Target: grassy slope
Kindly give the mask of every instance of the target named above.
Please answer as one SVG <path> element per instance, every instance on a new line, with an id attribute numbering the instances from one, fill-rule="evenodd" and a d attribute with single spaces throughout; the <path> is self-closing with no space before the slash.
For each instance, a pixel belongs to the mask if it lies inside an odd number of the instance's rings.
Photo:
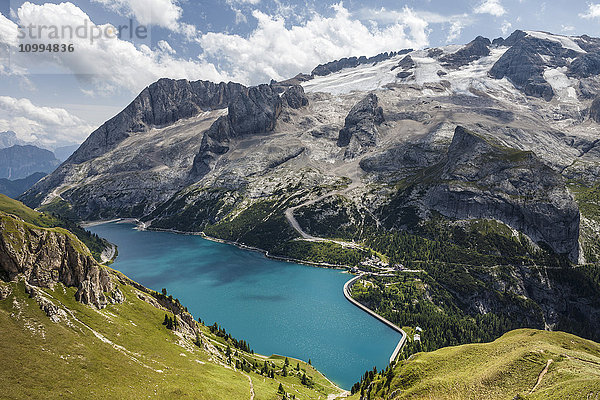
<path id="1" fill-rule="evenodd" d="M 77 289 L 58 284 L 52 289 L 40 288 L 41 293 L 68 314 L 61 322 L 54 323 L 26 293 L 24 282 L 0 282 L 0 293 L 11 292 L 0 303 L 0 384 L 4 389 L 0 397 L 4 399 L 41 398 L 75 398 L 98 399 L 111 398 L 136 399 L 148 397 L 210 399 L 250 399 L 250 378 L 256 399 L 279 399 L 278 390 L 280 382 L 287 392 L 299 399 L 325 398 L 328 394 L 341 392 L 316 370 L 304 362 L 293 360 L 290 365 L 300 364 L 300 373 L 288 368 L 288 376 L 282 376 L 284 360 L 278 356 L 266 357 L 234 350 L 231 364 L 225 355 L 228 341 L 212 334 L 208 328 L 199 323 L 203 342 L 202 348 L 187 339 L 162 325 L 166 310 L 155 307 L 156 302 L 150 295 L 139 290 L 126 278 L 115 270 L 114 277 L 126 299 L 123 304 L 112 304 L 101 310 L 76 302 L 74 295 Z M 15 225 L 34 226 L 68 235 L 88 254 L 89 250 L 68 231 L 55 225 L 54 217 L 36 212 L 9 198 L 0 197 L 0 216 L 5 222 L 7 232 L 13 230 Z M 258 367 L 244 373 L 234 369 L 237 360 L 244 359 Z M 260 368 L 266 361 L 275 378 L 269 378 L 260 374 Z M 305 372 L 311 385 L 301 385 L 301 377 Z M 28 222 L 22 222 L 6 214 L 15 215 Z"/>
<path id="2" fill-rule="evenodd" d="M 586 399 L 600 397 L 600 344 L 565 333 L 522 329 L 509 332 L 493 342 L 484 344 L 474 344 L 443 348 L 430 353 L 418 353 L 409 360 L 399 363 L 394 369 L 394 377 L 389 388 L 385 388 L 385 379 L 378 376 L 374 381 L 375 389 L 381 381 L 379 391 L 371 393 L 370 399 L 388 398 L 389 394 L 396 392 L 393 399 L 504 399 L 511 400 L 516 398 L 531 399 Z M 530 394 L 549 359 L 553 361 L 538 387 Z M 357 393 L 352 399 L 360 398 Z"/>
<path id="3" fill-rule="evenodd" d="M 109 398 L 136 399 L 149 397 L 211 399 L 247 399 L 251 396 L 248 378 L 241 373 L 211 360 L 224 359 L 196 346 L 162 325 L 165 312 L 140 299 L 138 295 L 148 297 L 129 285 L 118 285 L 126 298 L 125 303 L 112 305 L 100 311 L 74 301 L 75 289 L 57 285 L 53 290 L 44 288 L 44 293 L 56 304 L 61 304 L 73 313 L 68 322 L 54 323 L 42 312 L 36 302 L 27 296 L 22 283 L 0 283 L 11 288 L 11 295 L 0 301 L 0 345 L 0 385 L 5 388 L 1 398 L 57 398 L 63 396 L 70 398 Z M 301 366 L 315 382 L 313 390 L 301 385 L 299 376 L 267 378 L 254 372 L 248 373 L 253 382 L 256 399 L 276 399 L 279 382 L 299 399 L 315 398 L 339 391 L 313 368 L 301 362 Z M 218 343 L 223 340 L 210 334 L 208 328 L 202 327 L 204 339 L 224 352 L 226 347 Z M 238 356 L 264 364 L 265 357 L 239 352 Z M 269 362 L 274 362 L 276 372 L 283 367 L 283 360 L 274 356 Z M 108 343 L 98 338 L 91 329 L 112 342 Z M 116 349 L 113 345 L 122 346 L 123 350 Z"/>

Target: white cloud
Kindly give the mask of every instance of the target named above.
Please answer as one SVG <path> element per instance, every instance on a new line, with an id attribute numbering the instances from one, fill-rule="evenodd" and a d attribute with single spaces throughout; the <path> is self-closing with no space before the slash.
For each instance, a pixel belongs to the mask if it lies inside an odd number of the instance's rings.
<path id="1" fill-rule="evenodd" d="M 461 21 L 457 20 L 452 23 L 449 30 L 448 35 L 446 42 L 449 43 L 458 38 L 464 28 L 464 24 Z"/>
<path id="2" fill-rule="evenodd" d="M 227 0 L 227 3 L 231 5 L 236 4 L 246 4 L 255 5 L 259 4 L 261 0 Z"/>
<path id="3" fill-rule="evenodd" d="M 170 45 L 169 43 L 163 40 L 160 40 L 157 44 L 158 48 L 164 52 L 170 54 L 175 54 L 176 52 Z"/>
<path id="4" fill-rule="evenodd" d="M 561 32 L 569 33 L 575 31 L 575 27 L 571 25 L 563 25 L 565 24 L 561 25 Z"/>
<path id="5" fill-rule="evenodd" d="M 600 16 L 600 4 L 590 3 L 588 5 L 588 9 L 585 13 L 581 13 L 578 15 L 582 18 L 586 19 L 590 19 L 599 18 Z"/>
<path id="6" fill-rule="evenodd" d="M 92 131 L 94 127 L 88 124 L 81 119 L 62 108 L 43 107 L 33 104 L 29 99 L 23 98 L 18 99 L 6 96 L 0 96 L 0 131 L 14 130 L 20 139 L 31 142 L 36 142 L 50 148 L 71 143 L 81 143 Z"/>
<path id="7" fill-rule="evenodd" d="M 246 17 L 240 9 L 232 8 L 232 9 L 235 13 L 235 23 L 238 24 L 243 23 L 247 23 L 247 19 Z"/>
<path id="8" fill-rule="evenodd" d="M 509 22 L 505 20 L 502 24 L 500 29 L 503 35 L 505 35 L 509 33 L 512 27 L 512 24 Z"/>
<path id="9" fill-rule="evenodd" d="M 490 14 L 497 17 L 504 15 L 506 11 L 499 0 L 485 0 L 474 8 L 472 12 L 479 14 Z"/>
<path id="10" fill-rule="evenodd" d="M 26 69 L 30 73 L 43 73 L 62 72 L 74 73 L 81 81 L 94 85 L 97 91 L 108 95 L 116 88 L 124 88 L 137 92 L 161 77 L 184 78 L 192 80 L 201 79 L 219 81 L 232 79 L 228 74 L 220 72 L 210 63 L 197 59 L 180 59 L 162 42 L 155 51 L 144 45 L 135 45 L 131 42 L 112 37 L 103 37 L 92 41 L 88 38 L 79 38 L 75 37 L 64 42 L 73 43 L 74 49 L 73 53 L 13 53 L 10 65 L 13 74 Z M 112 26 L 108 24 L 102 25 L 95 25 L 83 11 L 71 3 L 37 5 L 26 2 L 17 11 L 18 21 L 21 26 L 36 25 L 49 25 L 77 27 L 86 24 L 90 27 L 105 29 Z M 5 18 L 0 18 L 0 42 L 16 47 L 16 24 Z M 56 39 L 50 39 L 46 31 L 39 42 L 56 43 Z"/>
<path id="11" fill-rule="evenodd" d="M 447 43 L 451 42 L 459 37 L 463 29 L 473 23 L 473 18 L 467 14 L 460 14 L 444 15 L 428 11 L 416 10 L 412 10 L 412 14 L 425 21 L 428 25 L 433 24 L 439 24 L 444 25 L 448 32 Z M 358 14 L 361 19 L 373 21 L 384 24 L 395 23 L 403 18 L 403 12 L 393 10 L 389 10 L 385 8 L 375 9 L 362 8 Z"/>
<path id="12" fill-rule="evenodd" d="M 93 0 L 116 12 L 130 17 L 134 17 L 140 24 L 147 25 L 155 25 L 164 27 L 174 31 L 179 31 L 179 20 L 182 14 L 182 8 L 173 0 Z"/>
<path id="13" fill-rule="evenodd" d="M 247 37 L 223 33 L 207 33 L 197 39 L 204 49 L 204 56 L 217 59 L 241 81 L 254 83 L 267 81 L 272 78 L 278 80 L 291 77 L 300 72 L 308 72 L 318 64 L 345 57 L 363 55 L 368 56 L 387 51 L 411 47 L 420 48 L 428 44 L 427 22 L 418 16 L 408 7 L 397 13 L 396 21 L 380 29 L 376 24 L 367 26 L 357 19 L 353 19 L 347 9 L 341 4 L 333 5 L 334 13 L 333 17 L 326 17 L 316 14 L 303 23 L 290 26 L 283 16 L 270 16 L 258 10 L 253 11 L 252 15 L 258 22 L 256 29 Z"/>
<path id="14" fill-rule="evenodd" d="M 18 42 L 18 28 L 16 24 L 2 14 L 0 12 L 0 43 L 6 44 L 10 46 L 16 46 Z"/>

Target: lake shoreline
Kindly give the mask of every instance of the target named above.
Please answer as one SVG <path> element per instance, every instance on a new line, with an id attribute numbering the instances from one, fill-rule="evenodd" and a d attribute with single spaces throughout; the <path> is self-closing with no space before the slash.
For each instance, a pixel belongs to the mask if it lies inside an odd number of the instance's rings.
<path id="1" fill-rule="evenodd" d="M 268 251 L 257 247 L 250 246 L 237 242 L 218 238 L 207 235 L 203 232 L 194 232 L 182 231 L 174 229 L 158 228 L 148 228 L 145 223 L 133 218 L 119 218 L 110 220 L 86 221 L 80 224 L 85 228 L 111 223 L 119 223 L 124 224 L 129 223 L 136 226 L 136 229 L 143 231 L 148 231 L 172 233 L 176 234 L 196 236 L 201 236 L 202 238 L 213 242 L 232 245 L 241 249 L 261 253 L 266 257 L 273 260 L 281 261 L 309 266 L 322 268 L 342 270 L 349 272 L 352 268 L 351 266 L 326 263 L 313 262 L 304 260 L 295 259 L 287 257 L 271 255 Z"/>
<path id="2" fill-rule="evenodd" d="M 327 263 L 316 263 L 284 257 L 272 256 L 269 252 L 259 248 L 227 240 L 212 237 L 207 235 L 203 232 L 188 232 L 172 229 L 150 228 L 141 221 L 134 219 L 112 219 L 107 221 L 100 221 L 86 222 L 86 225 L 92 227 L 99 227 L 104 224 L 129 225 L 134 229 L 128 227 L 127 229 L 139 231 L 156 232 L 172 233 L 176 235 L 191 236 L 189 237 L 198 236 L 202 239 L 215 243 L 232 245 L 239 249 L 244 251 L 249 250 L 256 253 L 260 253 L 266 259 L 277 261 L 285 261 L 286 263 L 315 267 L 315 269 L 330 270 L 334 271 L 337 270 L 345 274 L 350 275 L 351 280 L 356 279 L 350 272 L 350 266 L 335 265 Z M 381 317 L 374 316 L 372 311 L 366 313 L 364 309 L 360 311 L 365 315 L 376 320 L 381 323 Z M 348 277 L 345 282 L 341 283 L 342 287 L 342 299 L 349 304 L 353 303 L 346 296 L 343 289 L 346 282 L 347 285 Z M 350 387 L 350 383 L 339 384 L 335 384 L 343 390 L 344 386 Z M 332 382 L 325 373 L 322 375 Z M 398 346 L 393 354 L 397 355 Z M 398 339 L 395 339 L 393 346 L 397 343 Z M 330 292 L 337 292 L 339 288 Z M 388 328 L 391 327 L 384 323 Z M 406 337 L 404 334 L 401 339 Z M 175 238 L 169 240 L 178 240 Z"/>

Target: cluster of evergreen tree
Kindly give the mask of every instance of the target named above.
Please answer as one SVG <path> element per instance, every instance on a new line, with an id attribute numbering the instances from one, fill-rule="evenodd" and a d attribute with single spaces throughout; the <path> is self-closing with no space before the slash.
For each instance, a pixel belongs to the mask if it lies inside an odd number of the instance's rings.
<path id="1" fill-rule="evenodd" d="M 425 262 L 441 262 L 455 264 L 478 265 L 478 266 L 538 264 L 556 267 L 569 267 L 569 261 L 565 256 L 555 254 L 549 249 L 542 246 L 542 250 L 533 248 L 523 235 L 514 236 L 509 228 L 499 222 L 484 220 L 472 221 L 469 225 L 463 226 L 453 225 L 444 220 L 433 219 L 418 226 L 413 232 L 392 230 L 382 230 L 370 229 L 369 233 L 365 235 L 365 245 L 376 251 L 388 256 L 391 264 L 402 264 L 408 267 L 420 267 Z"/>
<path id="2" fill-rule="evenodd" d="M 541 318 L 538 309 L 532 303 L 510 297 L 505 301 L 501 296 L 496 299 L 499 303 L 503 300 L 514 307 L 519 304 L 521 312 L 503 313 L 469 314 L 460 308 L 466 306 L 453 295 L 459 290 L 470 293 L 476 293 L 478 282 L 469 282 L 468 278 L 450 279 L 447 275 L 443 282 L 458 281 L 454 284 L 466 285 L 461 288 L 452 288 L 454 293 L 450 293 L 428 274 L 419 274 L 419 285 L 423 284 L 427 285 L 427 299 L 423 293 L 423 289 L 414 282 L 413 277 L 406 275 L 394 277 L 395 285 L 391 287 L 386 285 L 384 280 L 372 279 L 373 286 L 365 287 L 355 285 L 352 295 L 356 300 L 372 309 L 398 326 L 422 327 L 421 341 L 414 344 L 408 341 L 402 353 L 405 358 L 418 351 L 432 351 L 443 347 L 471 343 L 492 341 L 508 331 L 522 327 L 536 327 L 530 326 L 536 317 Z"/>
<path id="3" fill-rule="evenodd" d="M 187 307 L 182 306 L 178 298 L 173 298 L 173 296 L 167 294 L 167 290 L 166 288 L 162 288 L 161 292 L 153 292 L 152 295 L 159 300 L 164 300 L 169 302 L 170 303 L 174 303 L 179 309 L 184 310 L 188 313 L 188 311 Z"/>
<path id="4" fill-rule="evenodd" d="M 220 327 L 216 322 L 212 325 L 208 327 L 211 333 L 226 340 L 227 342 L 232 344 L 234 348 L 235 348 L 248 353 L 253 353 L 253 351 L 245 340 L 238 340 L 230 335 L 223 327 Z"/>
<path id="5" fill-rule="evenodd" d="M 172 330 L 176 330 L 178 326 L 177 318 L 175 314 L 174 313 L 172 317 L 167 314 L 165 314 L 165 316 L 164 320 L 162 324 L 166 326 L 166 328 Z"/>
<path id="6" fill-rule="evenodd" d="M 285 392 L 285 390 L 282 384 L 283 383 L 280 383 L 278 388 L 278 392 L 277 393 L 283 397 L 281 398 L 285 400 L 290 399 L 296 399 L 296 396 L 293 394 L 291 395 Z"/>
<path id="7" fill-rule="evenodd" d="M 377 368 L 373 366 L 373 369 L 365 372 L 360 381 L 354 384 L 351 389 L 351 394 L 353 395 L 359 392 L 361 393 L 361 398 L 364 396 L 365 392 L 369 387 L 371 383 L 377 375 Z"/>

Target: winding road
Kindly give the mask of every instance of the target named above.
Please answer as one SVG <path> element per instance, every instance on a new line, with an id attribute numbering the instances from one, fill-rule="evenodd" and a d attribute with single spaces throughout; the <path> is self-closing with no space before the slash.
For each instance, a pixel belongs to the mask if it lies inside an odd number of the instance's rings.
<path id="1" fill-rule="evenodd" d="M 300 234 L 303 240 L 319 242 L 330 242 L 339 244 L 344 247 L 363 249 L 364 247 L 356 243 L 318 237 L 309 234 L 303 230 L 294 215 L 294 211 L 300 208 L 314 204 L 328 197 L 336 195 L 343 195 L 360 186 L 359 172 L 358 168 L 354 168 L 350 177 L 351 182 L 346 188 L 329 192 L 318 197 L 285 210 L 285 216 L 290 225 Z M 353 284 L 358 280 L 369 273 L 363 273 L 350 279 L 343 287 L 343 292 L 346 299 L 359 308 L 382 322 L 401 334 L 402 336 L 391 356 L 389 362 L 395 361 L 406 342 L 407 338 L 406 332 L 388 320 L 352 298 L 350 291 Z"/>
<path id="2" fill-rule="evenodd" d="M 351 182 L 346 188 L 328 192 L 318 197 L 295 206 L 289 208 L 285 210 L 285 216 L 289 224 L 301 235 L 302 239 L 309 241 L 322 242 L 331 242 L 339 244 L 344 247 L 357 248 L 363 248 L 363 247 L 353 242 L 349 242 L 324 238 L 313 236 L 303 230 L 294 215 L 295 210 L 317 203 L 325 198 L 337 195 L 343 195 L 360 186 L 359 171 L 355 168 L 349 178 Z"/>

